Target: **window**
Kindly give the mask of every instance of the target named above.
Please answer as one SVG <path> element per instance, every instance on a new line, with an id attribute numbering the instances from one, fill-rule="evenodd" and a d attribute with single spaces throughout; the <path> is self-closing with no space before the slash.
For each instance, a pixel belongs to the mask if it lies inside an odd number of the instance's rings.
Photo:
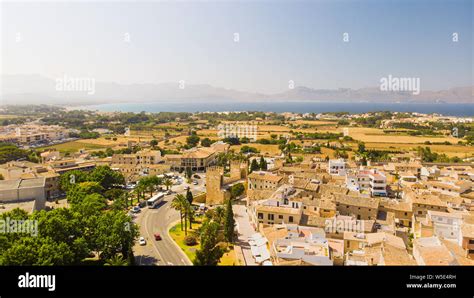
<path id="1" fill-rule="evenodd" d="M 293 216 L 289 216 L 289 222 L 292 223 L 293 221 Z"/>
<path id="2" fill-rule="evenodd" d="M 268 220 L 274 220 L 274 214 L 268 214 Z"/>
<path id="3" fill-rule="evenodd" d="M 278 217 L 279 219 L 283 219 L 283 215 L 279 215 Z"/>
<path id="4" fill-rule="evenodd" d="M 474 239 L 470 239 L 469 242 L 469 244 L 474 244 Z"/>
<path id="5" fill-rule="evenodd" d="M 263 213 L 258 213 L 258 219 L 263 219 Z"/>

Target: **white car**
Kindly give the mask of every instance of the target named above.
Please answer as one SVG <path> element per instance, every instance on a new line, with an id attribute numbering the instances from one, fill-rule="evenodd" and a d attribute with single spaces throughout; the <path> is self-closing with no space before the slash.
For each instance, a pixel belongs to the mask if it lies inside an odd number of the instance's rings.
<path id="1" fill-rule="evenodd" d="M 144 237 L 140 237 L 139 240 L 139 244 L 142 246 L 146 245 L 146 241 Z"/>

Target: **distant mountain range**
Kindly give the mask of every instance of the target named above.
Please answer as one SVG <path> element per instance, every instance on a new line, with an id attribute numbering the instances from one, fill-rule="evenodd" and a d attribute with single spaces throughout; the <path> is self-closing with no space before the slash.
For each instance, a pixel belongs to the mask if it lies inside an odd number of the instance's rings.
<path id="1" fill-rule="evenodd" d="M 140 102 L 147 103 L 165 101 L 193 101 L 197 100 L 208 101 L 242 101 L 246 102 L 255 101 L 310 101 L 333 102 L 363 102 L 392 103 L 396 102 L 419 103 L 474 103 L 474 86 L 456 87 L 445 90 L 436 91 L 422 90 L 418 96 L 408 92 L 384 92 L 377 87 L 357 89 L 316 89 L 300 86 L 281 93 L 271 94 L 252 93 L 229 89 L 215 87 L 208 85 L 195 85 L 187 84 L 181 89 L 179 83 L 140 84 L 121 84 L 110 82 L 96 82 L 88 88 L 83 86 L 81 91 L 59 91 L 56 80 L 38 75 L 2 75 L 0 79 L 0 104 L 40 104 L 67 105 L 85 105 L 109 103 L 127 103 Z"/>

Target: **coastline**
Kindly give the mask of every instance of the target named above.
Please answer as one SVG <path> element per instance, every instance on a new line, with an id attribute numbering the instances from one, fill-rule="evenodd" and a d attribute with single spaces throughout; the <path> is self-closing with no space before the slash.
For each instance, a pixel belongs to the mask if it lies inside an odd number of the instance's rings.
<path id="1" fill-rule="evenodd" d="M 351 102 L 323 102 L 305 101 L 283 102 L 278 101 L 272 102 L 263 101 L 249 102 L 231 102 L 197 101 L 192 102 L 184 101 L 160 101 L 161 102 L 119 103 L 96 104 L 75 106 L 62 106 L 67 110 L 90 110 L 104 112 L 151 112 L 153 113 L 162 112 L 230 112 L 255 111 L 280 113 L 284 112 L 307 113 L 347 112 L 356 114 L 379 111 L 402 112 L 416 112 L 426 114 L 440 114 L 444 116 L 474 117 L 474 103 L 399 103 Z"/>

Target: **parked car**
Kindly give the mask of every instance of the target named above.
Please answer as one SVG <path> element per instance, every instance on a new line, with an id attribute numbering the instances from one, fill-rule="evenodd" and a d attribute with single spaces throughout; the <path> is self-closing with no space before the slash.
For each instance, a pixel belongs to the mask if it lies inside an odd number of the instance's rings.
<path id="1" fill-rule="evenodd" d="M 146 245 L 146 241 L 144 237 L 140 237 L 139 240 L 139 244 L 142 246 Z"/>
<path id="2" fill-rule="evenodd" d="M 194 185 L 198 185 L 198 181 L 193 181 L 192 185 L 193 184 Z"/>
<path id="3" fill-rule="evenodd" d="M 141 210 L 142 209 L 138 206 L 134 206 L 131 211 L 134 213 L 139 213 Z"/>
<path id="4" fill-rule="evenodd" d="M 186 187 L 183 189 L 188 190 L 191 188 L 189 186 L 184 186 Z"/>
<path id="5" fill-rule="evenodd" d="M 201 177 L 198 175 L 196 174 L 192 176 L 196 179 L 200 179 Z"/>
<path id="6" fill-rule="evenodd" d="M 159 233 L 155 233 L 154 236 L 155 240 L 157 241 L 162 240 L 162 239 Z"/>
<path id="7" fill-rule="evenodd" d="M 166 193 L 168 195 L 172 194 L 172 190 L 167 190 Z"/>

